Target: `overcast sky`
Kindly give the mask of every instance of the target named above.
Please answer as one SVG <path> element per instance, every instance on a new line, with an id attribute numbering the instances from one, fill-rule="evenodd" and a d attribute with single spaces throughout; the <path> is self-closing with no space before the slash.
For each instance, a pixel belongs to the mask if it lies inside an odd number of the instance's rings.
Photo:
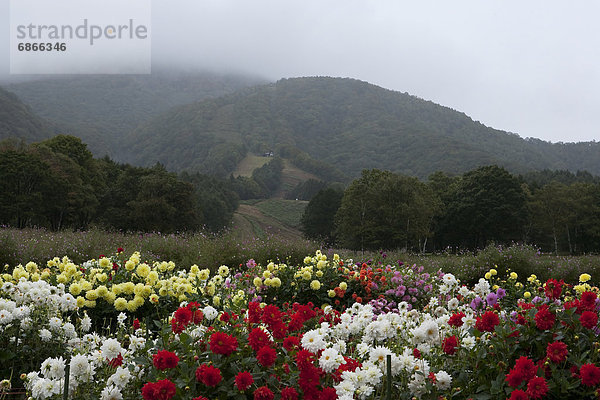
<path id="1" fill-rule="evenodd" d="M 593 0 L 566 1 L 562 0 L 458 0 L 414 1 L 392 0 L 152 0 L 152 24 L 151 29 L 153 65 L 167 65 L 247 72 L 275 80 L 285 77 L 324 75 L 356 78 L 391 89 L 412 94 L 458 110 L 491 127 L 555 142 L 600 140 L 600 32 L 597 28 L 600 17 L 600 2 Z M 1 63 L 0 72 L 8 74 L 8 0 L 0 0 Z M 48 14 L 53 12 L 50 0 Z"/>

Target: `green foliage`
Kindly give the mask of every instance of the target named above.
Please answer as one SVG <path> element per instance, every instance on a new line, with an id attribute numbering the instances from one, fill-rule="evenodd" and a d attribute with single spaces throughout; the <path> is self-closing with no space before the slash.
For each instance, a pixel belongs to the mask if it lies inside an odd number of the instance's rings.
<path id="1" fill-rule="evenodd" d="M 255 205 L 263 214 L 274 218 L 286 225 L 295 228 L 299 228 L 301 223 L 300 222 L 304 211 L 307 205 L 307 201 L 286 200 L 273 198 L 257 202 Z"/>
<path id="2" fill-rule="evenodd" d="M 13 84 L 8 88 L 31 107 L 35 113 L 59 125 L 63 131 L 80 136 L 97 156 L 110 155 L 113 159 L 128 163 L 132 162 L 130 148 L 124 146 L 123 137 L 142 123 L 155 116 L 168 110 L 173 107 L 223 95 L 247 86 L 263 82 L 263 80 L 250 77 L 216 74 L 205 72 L 189 72 L 154 69 L 152 75 L 122 75 L 72 76 L 48 79 L 41 79 Z M 30 141 L 40 140 L 51 135 L 32 137 Z M 148 164 L 137 164 L 149 166 L 160 160 L 154 160 Z"/>
<path id="3" fill-rule="evenodd" d="M 464 246 L 472 249 L 485 246 L 491 241 L 505 243 L 523 239 L 523 229 L 527 216 L 526 199 L 525 194 L 518 180 L 507 171 L 497 166 L 488 166 L 479 168 L 464 174 L 456 185 L 446 206 L 446 211 L 439 232 L 444 237 L 446 242 L 456 246 Z"/>
<path id="4" fill-rule="evenodd" d="M 527 245 L 514 245 L 507 247 L 493 245 L 489 245 L 482 250 L 478 252 L 474 259 L 474 264 L 478 266 L 483 275 L 486 271 L 493 268 L 497 270 L 500 276 L 508 275 L 509 271 L 516 272 L 519 276 L 526 277 L 530 275 L 533 271 L 537 269 L 536 265 L 540 255 L 539 250 L 533 246 Z"/>
<path id="5" fill-rule="evenodd" d="M 439 201 L 430 188 L 416 179 L 395 174 L 388 171 L 372 170 L 364 170 L 360 179 L 353 181 L 344 193 L 339 210 L 336 215 L 336 235 L 343 246 L 353 249 L 392 249 L 401 247 L 421 249 L 423 241 L 432 234 L 431 225 L 439 206 Z"/>
<path id="6" fill-rule="evenodd" d="M 143 259 L 148 261 L 169 260 L 174 262 L 178 268 L 189 268 L 193 263 L 213 271 L 223 264 L 235 267 L 253 258 L 258 262 L 266 264 L 270 261 L 289 262 L 293 264 L 301 264 L 306 255 L 314 251 L 316 243 L 304 240 L 290 241 L 273 235 L 241 242 L 234 231 L 225 231 L 220 234 L 188 233 L 167 234 L 157 233 L 130 233 L 108 232 L 96 229 L 85 231 L 67 231 L 53 232 L 41 229 L 27 229 L 0 228 L 0 246 L 1 268 L 6 264 L 14 266 L 32 261 L 45 266 L 50 254 L 66 255 L 77 264 L 92 259 L 98 259 L 99 254 L 112 255 L 120 247 L 128 252 L 139 251 Z"/>
<path id="7" fill-rule="evenodd" d="M 309 179 L 296 185 L 293 189 L 286 193 L 286 199 L 310 200 L 319 192 L 327 187 L 328 185 L 326 182 L 313 179 Z"/>
<path id="8" fill-rule="evenodd" d="M 531 171 L 519 177 L 526 182 L 532 191 L 533 190 L 542 187 L 553 182 L 558 182 L 566 185 L 570 185 L 577 182 L 581 183 L 600 184 L 600 177 L 593 175 L 586 171 L 577 171 L 575 174 L 567 170 L 550 170 L 546 169 L 541 171 Z"/>
<path id="9" fill-rule="evenodd" d="M 230 186 L 236 193 L 241 200 L 256 199 L 261 198 L 263 194 L 262 190 L 258 183 L 251 177 L 239 176 L 235 179 L 231 174 L 229 182 Z"/>
<path id="10" fill-rule="evenodd" d="M 15 94 L 0 88 L 0 139 L 17 138 L 30 142 L 41 140 L 51 136 L 54 131 L 54 127 L 49 123 L 33 113 L 29 107 L 21 102 Z"/>
<path id="11" fill-rule="evenodd" d="M 571 253 L 577 253 L 595 251 L 600 247 L 600 184 L 595 184 L 577 182 L 569 185 L 556 181 L 552 181 L 544 186 L 537 189 L 530 195 L 529 206 L 532 217 L 530 236 L 534 242 L 547 249 L 552 249 L 557 255 L 559 251 L 567 251 Z"/>
<path id="12" fill-rule="evenodd" d="M 324 161 L 312 158 L 309 154 L 291 145 L 279 145 L 276 150 L 280 156 L 290 159 L 293 164 L 306 171 L 314 174 L 326 181 L 339 182 L 343 182 L 348 180 L 348 177 L 338 169 L 335 165 L 331 165 Z"/>
<path id="13" fill-rule="evenodd" d="M 47 227 L 56 230 L 67 228 L 86 229 L 92 224 L 122 231 L 149 231 L 172 232 L 200 229 L 203 223 L 208 230 L 217 231 L 228 225 L 238 204 L 236 195 L 226 182 L 211 177 L 186 174 L 187 183 L 158 164 L 149 169 L 118 164 L 107 157 L 99 160 L 95 159 L 81 140 L 71 136 L 60 135 L 42 142 L 20 147 L 5 142 L 0 149 L 0 224 L 18 227 L 34 226 Z"/>
<path id="14" fill-rule="evenodd" d="M 283 162 L 281 158 L 275 157 L 268 163 L 257 169 L 252 172 L 252 179 L 258 184 L 261 189 L 262 195 L 261 197 L 267 198 L 280 186 L 283 167 Z"/>
<path id="15" fill-rule="evenodd" d="M 51 182 L 52 178 L 48 169 L 41 158 L 37 156 L 15 151 L 0 152 L 0 223 L 6 225 L 12 225 L 20 228 L 37 223 L 42 219 L 48 203 L 44 202 L 43 194 L 51 191 L 52 187 Z"/>
<path id="16" fill-rule="evenodd" d="M 302 229 L 303 233 L 307 238 L 323 242 L 329 244 L 335 244 L 335 231 L 334 219 L 337 212 L 341 205 L 342 199 L 344 194 L 343 190 L 332 188 L 327 188 L 319 191 L 309 202 L 302 216 Z"/>
<path id="17" fill-rule="evenodd" d="M 102 225 L 124 231 L 142 231 L 173 232 L 183 230 L 194 230 L 199 228 L 201 221 L 194 195 L 194 187 L 190 184 L 178 180 L 175 174 L 169 173 L 158 163 L 155 167 L 148 169 L 126 166 L 114 166 L 119 170 L 115 179 L 107 183 L 108 188 L 101 200 L 98 220 Z"/>
<path id="18" fill-rule="evenodd" d="M 182 173 L 181 179 L 192 184 L 195 188 L 195 194 L 202 217 L 201 218 L 204 226 L 211 231 L 216 232 L 224 228 L 231 222 L 233 215 L 239 204 L 239 198 L 235 191 L 230 187 L 229 183 L 209 176 L 197 173 L 193 174 Z"/>

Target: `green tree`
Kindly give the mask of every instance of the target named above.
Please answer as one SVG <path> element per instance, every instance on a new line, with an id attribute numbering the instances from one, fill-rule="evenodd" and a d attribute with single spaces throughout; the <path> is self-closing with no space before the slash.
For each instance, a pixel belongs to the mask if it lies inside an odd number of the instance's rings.
<path id="1" fill-rule="evenodd" d="M 224 181 L 210 176 L 197 173 L 193 174 L 181 173 L 181 180 L 191 183 L 194 187 L 199 210 L 204 227 L 214 232 L 219 231 L 231 223 L 233 215 L 239 204 L 239 198 L 236 192 L 230 187 L 229 182 Z"/>
<path id="2" fill-rule="evenodd" d="M 329 245 L 333 245 L 335 241 L 334 229 L 335 215 L 340 206 L 344 192 L 340 189 L 330 188 L 326 188 L 319 191 L 310 201 L 306 207 L 301 219 L 302 231 L 306 238 L 322 241 Z"/>
<path id="3" fill-rule="evenodd" d="M 100 172 L 97 161 L 80 138 L 66 135 L 58 135 L 52 138 L 33 145 L 31 151 L 37 152 L 47 163 L 55 178 L 54 193 L 48 194 L 53 197 L 47 209 L 48 219 L 52 228 L 56 230 L 69 226 L 78 229 L 86 229 L 91 222 L 96 218 L 99 204 L 98 198 L 105 189 L 105 181 Z"/>
<path id="4" fill-rule="evenodd" d="M 262 188 L 262 197 L 268 197 L 280 187 L 283 167 L 283 159 L 276 157 L 259 168 L 255 169 L 252 173 L 252 179 Z"/>
<path id="5" fill-rule="evenodd" d="M 530 205 L 534 238 L 541 246 L 550 247 L 556 254 L 564 250 L 571 254 L 598 249 L 595 245 L 598 241 L 599 232 L 598 227 L 600 220 L 600 204 L 598 200 L 598 185 L 583 183 L 575 183 L 568 185 L 557 181 L 553 181 L 534 191 L 531 197 Z M 547 245 L 549 237 L 551 244 Z"/>
<path id="6" fill-rule="evenodd" d="M 52 187 L 50 173 L 46 164 L 37 155 L 9 150 L 0 153 L 0 223 L 21 228 L 34 224 L 39 224 L 43 223 L 40 211 L 45 204 L 44 193 L 51 191 Z"/>
<path id="7" fill-rule="evenodd" d="M 506 243 L 523 239 L 524 226 L 527 219 L 526 197 L 519 180 L 503 168 L 496 166 L 485 166 L 465 173 L 457 184 L 451 196 L 443 223 L 442 233 L 446 242 L 458 246 L 465 246 L 471 248 L 482 248 L 490 242 Z"/>
<path id="8" fill-rule="evenodd" d="M 191 184 L 178 180 L 175 174 L 167 172 L 162 165 L 158 164 L 146 172 L 139 180 L 135 199 L 127 203 L 131 211 L 132 224 L 131 228 L 144 231 L 157 231 L 170 233 L 177 231 L 198 229 L 201 223 L 196 201 L 194 199 L 194 188 Z"/>
<path id="9" fill-rule="evenodd" d="M 431 225 L 434 217 L 439 208 L 439 201 L 431 189 L 417 179 L 374 169 L 375 170 L 364 170 L 361 177 L 351 183 L 344 193 L 340 207 L 336 215 L 336 233 L 342 245 L 352 249 L 389 249 L 403 247 L 421 249 L 427 237 L 431 236 Z"/>

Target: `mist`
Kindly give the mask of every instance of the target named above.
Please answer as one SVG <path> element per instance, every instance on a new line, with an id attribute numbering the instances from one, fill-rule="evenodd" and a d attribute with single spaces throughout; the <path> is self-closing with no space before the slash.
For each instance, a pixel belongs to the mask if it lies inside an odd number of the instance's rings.
<path id="1" fill-rule="evenodd" d="M 423 1 L 417 2 L 395 1 L 338 0 L 325 2 L 316 0 L 296 1 L 255 0 L 251 1 L 182 0 L 166 1 L 153 0 L 152 5 L 151 41 L 152 69 L 201 70 L 249 74 L 273 81 L 286 77 L 311 76 L 331 76 L 356 78 L 393 90 L 408 93 L 463 112 L 486 125 L 528 137 L 565 142 L 600 140 L 600 98 L 596 95 L 600 90 L 600 79 L 598 74 L 600 38 L 595 29 L 600 4 L 594 2 L 526 1 Z M 33 78 L 29 76 L 8 75 L 9 0 L 0 0 L 0 51 L 7 56 L 1 58 L 0 70 L 3 80 Z M 53 13 L 50 1 L 47 13 Z"/>

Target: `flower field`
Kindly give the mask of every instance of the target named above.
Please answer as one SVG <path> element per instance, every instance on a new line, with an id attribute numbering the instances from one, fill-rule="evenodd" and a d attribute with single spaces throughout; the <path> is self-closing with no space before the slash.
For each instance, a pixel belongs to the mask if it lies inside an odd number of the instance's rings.
<path id="1" fill-rule="evenodd" d="M 66 257 L 51 259 L 42 265 L 32 262 L 16 266 L 0 276 L 0 358 L 1 398 L 10 396 L 10 388 L 24 387 L 31 399 L 63 399 L 65 391 L 71 399 L 260 399 L 487 399 L 597 398 L 600 388 L 600 346 L 598 320 L 598 288 L 591 285 L 591 276 L 583 272 L 574 283 L 550 278 L 543 283 L 535 275 L 523 276 L 501 265 L 484 272 L 474 285 L 465 285 L 451 273 L 428 273 L 421 266 L 382 262 L 358 262 L 316 252 L 298 263 L 258 263 L 251 259 L 240 265 L 221 266 L 213 271 L 194 265 L 184 267 L 168 261 L 143 260 L 140 253 L 127 254 L 120 248 L 114 254 L 76 264 Z"/>

